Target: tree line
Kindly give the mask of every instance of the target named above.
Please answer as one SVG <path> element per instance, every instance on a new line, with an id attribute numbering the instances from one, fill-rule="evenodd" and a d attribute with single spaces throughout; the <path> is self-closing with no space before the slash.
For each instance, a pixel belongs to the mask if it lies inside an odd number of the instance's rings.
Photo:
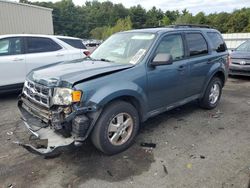
<path id="1" fill-rule="evenodd" d="M 182 24 L 186 23 L 193 24 L 205 24 L 217 29 L 222 33 L 245 32 L 250 32 L 250 8 L 244 8 L 236 10 L 231 13 L 222 12 L 220 13 L 213 13 L 206 15 L 202 12 L 198 12 L 195 16 L 186 9 L 180 11 L 176 10 L 172 11 L 168 10 L 164 11 L 153 6 L 150 10 L 147 10 L 140 5 L 134 6 L 126 9 L 122 4 L 115 4 L 109 1 L 104 2 L 90 1 L 81 6 L 77 6 L 70 0 L 63 0 L 54 3 L 50 2 L 31 2 L 27 0 L 20 0 L 21 3 L 26 3 L 45 7 L 53 9 L 53 21 L 55 34 L 62 35 L 73 36 L 83 38 L 105 39 L 113 33 L 124 30 L 155 27 L 162 27 L 173 24 Z"/>

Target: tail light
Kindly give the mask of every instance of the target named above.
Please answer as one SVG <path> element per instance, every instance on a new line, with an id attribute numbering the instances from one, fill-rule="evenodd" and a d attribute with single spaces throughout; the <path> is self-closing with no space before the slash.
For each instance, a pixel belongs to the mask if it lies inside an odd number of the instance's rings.
<path id="1" fill-rule="evenodd" d="M 92 53 L 90 51 L 83 51 L 84 55 L 88 56 Z"/>
<path id="2" fill-rule="evenodd" d="M 228 55 L 227 60 L 227 64 L 228 68 L 229 66 L 232 62 L 231 57 L 232 56 Z"/>

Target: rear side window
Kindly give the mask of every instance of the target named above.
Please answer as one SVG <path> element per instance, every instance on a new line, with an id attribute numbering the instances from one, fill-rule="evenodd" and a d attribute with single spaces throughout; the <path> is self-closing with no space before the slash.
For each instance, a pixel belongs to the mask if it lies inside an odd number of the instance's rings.
<path id="1" fill-rule="evenodd" d="M 15 37 L 11 37 L 13 38 L 0 39 L 0 56 L 10 55 L 14 55 L 21 54 L 22 52 L 22 43 L 21 38 Z"/>
<path id="2" fill-rule="evenodd" d="M 51 39 L 50 38 L 36 37 L 27 37 L 27 53 L 36 53 L 49 52 L 56 51 L 61 49 L 63 48 Z"/>
<path id="3" fill-rule="evenodd" d="M 59 39 L 73 47 L 79 49 L 86 49 L 86 48 L 82 41 L 77 39 L 73 39 L 61 38 L 57 38 Z"/>
<path id="4" fill-rule="evenodd" d="M 213 46 L 213 50 L 215 50 L 217 52 L 225 52 L 227 49 L 225 43 L 222 38 L 218 33 L 214 32 L 208 32 L 207 34 L 211 41 Z"/>
<path id="5" fill-rule="evenodd" d="M 203 34 L 197 33 L 188 33 L 187 35 L 186 33 L 186 38 L 189 52 L 189 56 L 197 56 L 204 55 L 208 54 L 208 48 L 207 43 L 205 39 L 202 35 Z"/>

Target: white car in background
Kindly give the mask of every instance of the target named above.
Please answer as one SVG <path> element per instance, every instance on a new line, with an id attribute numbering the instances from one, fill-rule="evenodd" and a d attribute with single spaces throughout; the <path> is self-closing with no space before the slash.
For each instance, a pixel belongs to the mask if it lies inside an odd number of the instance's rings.
<path id="1" fill-rule="evenodd" d="M 22 88 L 26 75 L 33 69 L 47 65 L 65 61 L 73 60 L 82 58 L 86 57 L 90 53 L 82 42 L 82 39 L 70 37 L 50 35 L 39 35 L 21 34 L 16 35 L 0 35 L 0 93 L 8 91 L 16 90 Z"/>

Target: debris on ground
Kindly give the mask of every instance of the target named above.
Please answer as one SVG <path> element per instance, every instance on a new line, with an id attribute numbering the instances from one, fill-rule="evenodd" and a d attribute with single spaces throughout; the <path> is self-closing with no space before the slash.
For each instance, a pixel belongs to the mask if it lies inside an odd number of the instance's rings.
<path id="1" fill-rule="evenodd" d="M 108 175 L 112 177 L 113 177 L 113 175 L 108 169 L 107 171 Z"/>
<path id="2" fill-rule="evenodd" d="M 174 146 L 170 149 L 174 150 L 178 147 Z"/>
<path id="3" fill-rule="evenodd" d="M 140 144 L 142 147 L 155 148 L 156 146 L 156 144 L 154 143 L 142 143 Z"/>
<path id="4" fill-rule="evenodd" d="M 218 110 L 214 113 L 210 114 L 212 118 L 219 118 L 223 113 L 219 110 Z"/>
<path id="5" fill-rule="evenodd" d="M 168 171 L 166 166 L 163 164 L 163 169 L 166 175 L 168 175 Z"/>
<path id="6" fill-rule="evenodd" d="M 226 128 L 222 127 L 217 128 L 220 130 L 224 130 Z"/>
<path id="7" fill-rule="evenodd" d="M 205 156 L 201 155 L 200 156 L 201 159 L 205 159 Z"/>
<path id="8" fill-rule="evenodd" d="M 1 159 L 8 157 L 10 155 L 3 155 L 5 156 L 0 156 L 0 160 Z"/>
<path id="9" fill-rule="evenodd" d="M 8 131 L 7 134 L 9 136 L 13 135 L 13 132 L 12 131 Z"/>
<path id="10" fill-rule="evenodd" d="M 195 155 L 191 154 L 190 157 L 191 159 L 195 159 L 197 157 Z"/>
<path id="11" fill-rule="evenodd" d="M 189 163 L 185 166 L 189 169 L 193 168 L 192 167 L 192 164 L 190 163 Z"/>

